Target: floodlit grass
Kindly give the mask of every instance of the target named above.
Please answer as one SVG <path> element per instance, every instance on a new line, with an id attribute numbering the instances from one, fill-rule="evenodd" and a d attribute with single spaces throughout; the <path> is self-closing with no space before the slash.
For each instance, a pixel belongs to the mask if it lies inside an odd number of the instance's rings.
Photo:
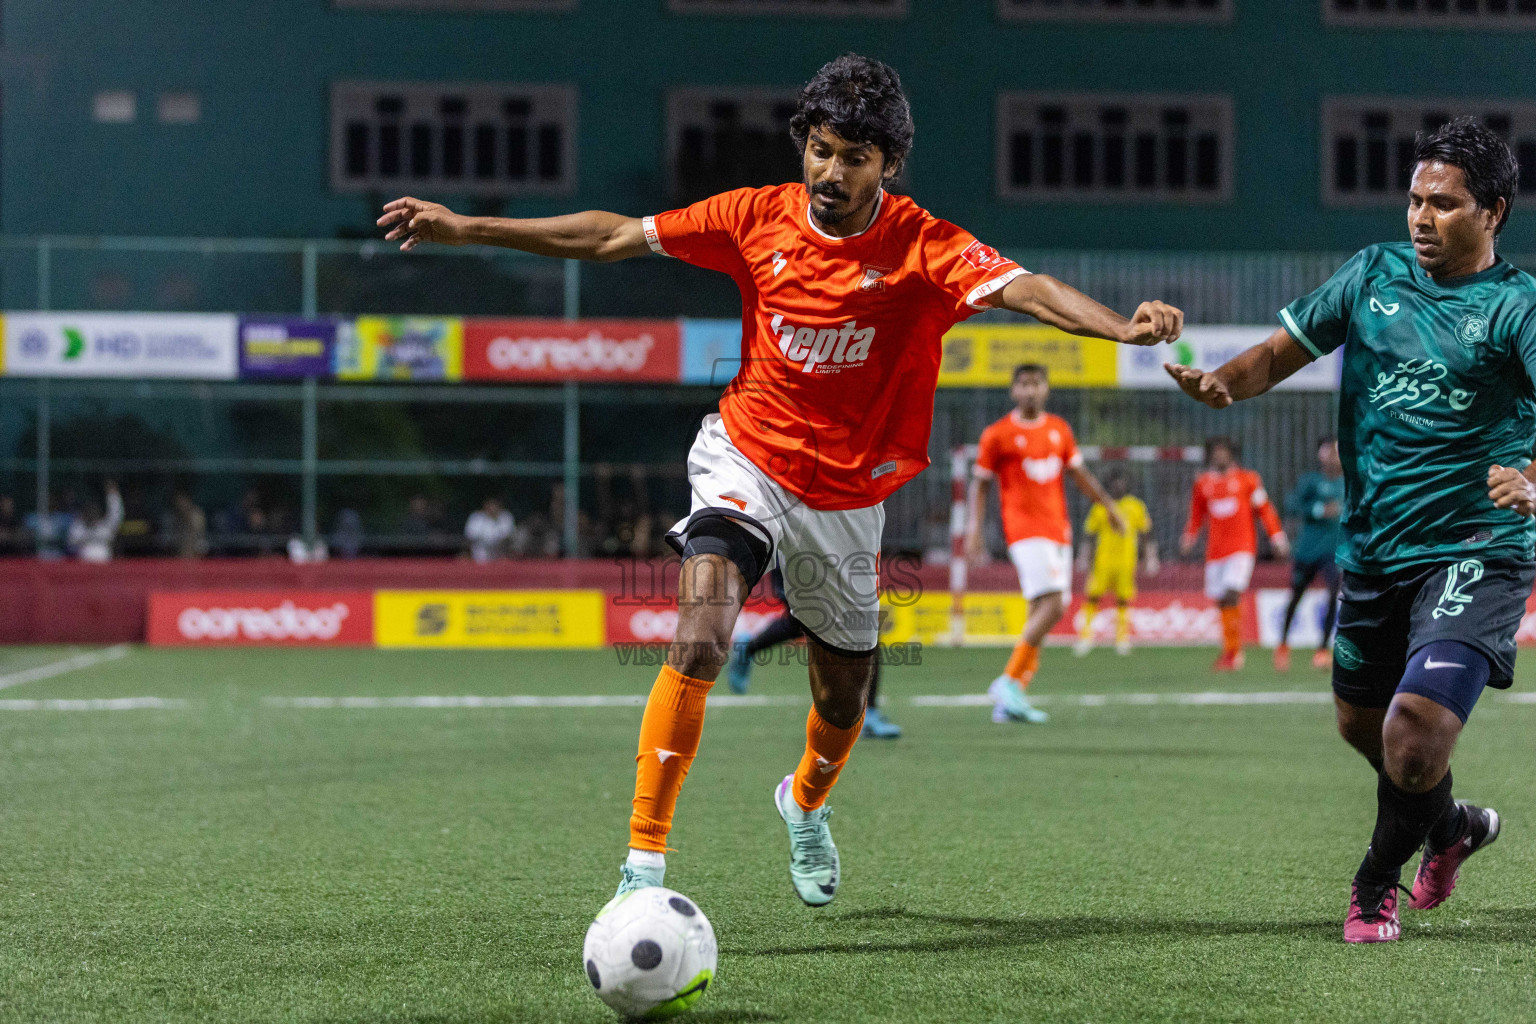
<path id="1" fill-rule="evenodd" d="M 1508 823 L 1499 844 L 1472 861 L 1453 900 L 1434 912 L 1405 911 L 1403 941 L 1391 946 L 1348 948 L 1339 939 L 1349 883 L 1374 817 L 1374 780 L 1334 733 L 1327 703 L 1261 706 L 1055 705 L 1047 727 L 993 726 L 985 708 L 910 707 L 910 695 L 980 693 L 1006 652 L 929 650 L 923 664 L 886 673 L 888 712 L 909 731 L 899 742 L 861 744 L 831 801 L 845 877 L 836 903 L 819 911 L 801 906 L 789 887 L 785 830 L 770 805 L 770 789 L 798 760 L 805 704 L 714 708 L 679 810 L 667 882 L 699 900 L 722 944 L 717 982 L 691 1017 L 701 1021 L 1519 1021 L 1536 1019 L 1536 792 L 1531 783 L 1536 709 L 1490 694 L 1474 715 L 1455 761 L 1459 796 L 1498 806 Z M 0 1021 L 603 1022 L 613 1017 L 588 991 L 578 954 L 589 917 L 611 894 L 624 848 L 639 708 L 305 709 L 264 704 L 265 697 L 645 693 L 655 670 L 619 664 L 614 654 L 135 650 L 125 658 L 0 691 L 0 700 L 158 696 L 188 702 L 175 710 L 0 710 Z M 1240 676 L 1207 676 L 1211 651 L 1098 652 L 1084 661 L 1049 650 L 1037 694 L 1325 689 L 1326 678 L 1303 668 L 1280 677 L 1258 662 Z M 775 664 L 758 670 L 754 693 L 804 695 L 803 669 Z M 75 649 L 0 649 L 0 677 L 71 656 Z"/>

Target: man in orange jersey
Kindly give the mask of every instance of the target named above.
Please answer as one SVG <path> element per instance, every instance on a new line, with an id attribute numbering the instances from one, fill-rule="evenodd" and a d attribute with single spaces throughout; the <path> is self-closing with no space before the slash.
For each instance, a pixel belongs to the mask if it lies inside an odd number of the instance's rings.
<path id="1" fill-rule="evenodd" d="M 1017 408 L 982 432 L 970 488 L 966 554 L 971 561 L 980 560 L 984 547 L 982 530 L 990 481 L 997 479 L 1005 538 L 1028 606 L 1023 634 L 1004 670 L 988 688 L 994 703 L 993 722 L 1045 723 L 1048 715 L 1030 704 L 1024 694 L 1038 668 L 1040 646 L 1064 613 L 1071 594 L 1072 564 L 1071 531 L 1064 487 L 1064 474 L 1070 474 L 1079 490 L 1104 507 L 1112 528 L 1122 534 L 1127 526 L 1117 507 L 1085 465 L 1067 421 L 1044 410 L 1049 393 L 1048 369 L 1042 364 L 1022 364 L 1015 369 L 1009 394 Z"/>
<path id="2" fill-rule="evenodd" d="M 1206 444 L 1207 469 L 1194 484 L 1188 523 L 1180 544 L 1181 553 L 1186 557 L 1194 551 L 1201 529 L 1210 523 L 1206 547 L 1205 596 L 1219 604 L 1224 646 L 1213 667 L 1217 671 L 1231 671 L 1243 668 L 1240 600 L 1251 579 L 1258 548 L 1253 516 L 1259 516 L 1277 554 L 1283 559 L 1289 555 L 1289 544 L 1279 517 L 1257 472 L 1240 467 L 1237 442 L 1227 437 L 1211 437 Z"/>
<path id="3" fill-rule="evenodd" d="M 405 197 L 388 204 L 379 222 L 406 250 L 426 241 L 494 244 L 548 256 L 610 261 L 654 253 L 731 275 L 742 296 L 742 365 L 714 413 L 706 417 L 687 460 L 693 510 L 667 536 L 681 556 L 678 629 L 641 720 L 629 848 L 616 898 L 664 881 L 667 841 L 680 788 L 699 748 L 707 695 L 729 654 L 732 629 L 749 591 L 772 564 L 783 571 L 787 605 L 810 637 L 811 708 L 800 765 L 773 789 L 774 806 L 789 832 L 791 883 L 808 905 L 828 904 L 838 887 L 840 862 L 827 825 L 826 800 L 860 732 L 878 641 L 878 558 L 886 497 L 925 468 L 943 334 L 950 326 L 991 305 L 1019 311 L 1070 332 L 1144 346 L 1175 338 L 1182 330 L 1182 312 L 1158 302 L 1143 303 L 1129 320 L 1048 276 L 1030 274 L 966 232 L 886 189 L 906 159 L 914 135 L 910 107 L 893 69 L 850 53 L 825 65 L 802 91 L 789 131 L 802 155 L 802 182 L 726 192 L 680 210 L 639 218 L 595 211 L 533 220 L 463 217 L 437 205 Z"/>

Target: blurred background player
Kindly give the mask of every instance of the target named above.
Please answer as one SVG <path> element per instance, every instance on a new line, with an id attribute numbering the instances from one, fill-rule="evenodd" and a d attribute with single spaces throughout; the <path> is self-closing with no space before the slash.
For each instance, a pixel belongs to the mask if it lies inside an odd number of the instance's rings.
<path id="1" fill-rule="evenodd" d="M 1201 474 L 1194 484 L 1188 523 L 1180 544 L 1181 555 L 1189 557 L 1198 542 L 1201 530 L 1210 524 L 1206 543 L 1205 594 L 1220 607 L 1223 640 L 1222 650 L 1212 668 L 1217 671 L 1236 671 L 1244 666 L 1241 624 L 1241 597 L 1251 580 L 1257 553 L 1257 539 L 1253 518 L 1258 515 L 1279 557 L 1287 557 L 1290 548 L 1279 517 L 1257 472 L 1240 467 L 1238 443 L 1227 437 L 1211 437 L 1206 444 L 1207 471 Z"/>
<path id="2" fill-rule="evenodd" d="M 1127 655 L 1131 652 L 1129 609 L 1136 597 L 1136 575 L 1139 553 L 1145 556 L 1144 568 L 1147 576 L 1155 576 L 1159 570 L 1156 541 L 1150 536 L 1153 527 L 1149 512 L 1141 499 L 1129 493 L 1129 480 L 1124 471 L 1117 469 L 1107 476 L 1106 487 L 1125 528 L 1115 530 L 1108 513 L 1109 506 L 1094 504 L 1084 524 L 1085 539 L 1081 562 L 1087 565 L 1090 543 L 1093 548 L 1092 567 L 1086 584 L 1082 626 L 1074 652 L 1079 656 L 1086 656 L 1094 647 L 1094 623 L 1102 595 L 1113 592 L 1117 601 L 1115 647 L 1118 654 Z"/>
<path id="3" fill-rule="evenodd" d="M 1094 476 L 1086 470 L 1071 429 L 1064 419 L 1044 411 L 1049 394 L 1048 368 L 1039 364 L 1024 364 L 1015 368 L 1010 393 L 1016 408 L 982 432 L 971 482 L 966 554 L 974 564 L 984 553 L 983 527 L 990 481 L 997 479 L 1005 539 L 1029 608 L 1023 633 L 1004 670 L 988 688 L 994 703 L 993 722 L 1044 723 L 1048 716 L 1028 702 L 1024 692 L 1037 672 L 1041 644 L 1064 613 L 1071 592 L 1072 550 L 1063 474 L 1069 472 L 1078 488 L 1103 508 L 1111 529 L 1122 533 L 1127 528 L 1123 517 Z"/>
<path id="4" fill-rule="evenodd" d="M 1302 523 L 1293 550 L 1291 594 L 1284 616 L 1279 643 L 1274 656 L 1276 671 L 1289 671 L 1292 654 L 1288 642 L 1294 616 L 1307 588 L 1320 574 L 1328 592 L 1319 645 L 1312 658 L 1313 668 L 1321 670 L 1331 667 L 1331 637 L 1336 619 L 1340 573 L 1334 557 L 1339 536 L 1340 513 L 1344 497 L 1344 483 L 1336 440 L 1328 436 L 1319 442 L 1317 454 L 1320 469 L 1303 477 L 1285 502 L 1287 514 Z"/>
<path id="5" fill-rule="evenodd" d="M 759 652 L 804 638 L 807 632 L 787 609 L 783 614 L 769 623 L 752 638 L 734 642 L 728 670 L 728 684 L 735 694 L 745 694 L 749 690 L 754 659 Z M 894 739 L 902 736 L 902 728 L 885 717 L 879 706 L 879 689 L 882 671 L 881 662 L 877 656 L 869 691 L 861 736 L 865 738 Z M 782 572 L 776 567 L 767 576 L 776 598 L 781 602 L 785 600 Z"/>

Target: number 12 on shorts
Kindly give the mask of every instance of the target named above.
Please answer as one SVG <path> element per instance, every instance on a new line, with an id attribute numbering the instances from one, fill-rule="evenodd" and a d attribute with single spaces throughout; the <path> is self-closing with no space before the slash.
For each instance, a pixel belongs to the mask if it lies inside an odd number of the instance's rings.
<path id="1" fill-rule="evenodd" d="M 1466 590 L 1478 582 L 1484 574 L 1484 567 L 1482 561 L 1469 559 L 1458 563 L 1454 563 L 1447 567 L 1447 580 L 1443 594 L 1432 613 L 1432 619 L 1438 619 L 1444 616 L 1460 616 L 1474 598 Z"/>

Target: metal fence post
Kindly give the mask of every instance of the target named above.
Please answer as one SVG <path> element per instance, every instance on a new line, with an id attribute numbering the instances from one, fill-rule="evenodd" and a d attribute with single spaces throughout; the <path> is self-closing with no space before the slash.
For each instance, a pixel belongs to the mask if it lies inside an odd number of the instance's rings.
<path id="1" fill-rule="evenodd" d="M 301 313 L 306 317 L 313 317 L 317 315 L 318 303 L 318 250 L 314 241 L 304 242 L 301 252 Z"/>
<path id="2" fill-rule="evenodd" d="M 313 547 L 318 538 L 317 515 L 317 474 L 318 452 L 317 403 L 317 385 L 314 377 L 305 377 L 302 384 L 302 444 L 301 515 L 302 531 L 306 545 Z"/>
<path id="3" fill-rule="evenodd" d="M 37 253 L 37 308 L 41 311 L 51 310 L 51 239 L 44 237 L 38 240 Z"/>
<path id="4" fill-rule="evenodd" d="M 38 524 L 36 532 L 36 551 L 41 556 L 46 549 L 45 536 L 49 522 L 50 504 L 51 410 L 48 378 L 38 380 L 36 476 L 36 511 Z"/>
<path id="5" fill-rule="evenodd" d="M 563 549 L 567 558 L 578 556 L 579 537 L 578 522 L 579 488 L 579 385 L 573 381 L 567 381 L 564 385 L 564 457 L 563 474 L 565 498 L 563 512 Z"/>
<path id="6" fill-rule="evenodd" d="M 580 312 L 580 289 L 581 267 L 579 260 L 568 259 L 563 262 L 563 315 L 566 320 L 574 320 L 579 318 Z"/>

